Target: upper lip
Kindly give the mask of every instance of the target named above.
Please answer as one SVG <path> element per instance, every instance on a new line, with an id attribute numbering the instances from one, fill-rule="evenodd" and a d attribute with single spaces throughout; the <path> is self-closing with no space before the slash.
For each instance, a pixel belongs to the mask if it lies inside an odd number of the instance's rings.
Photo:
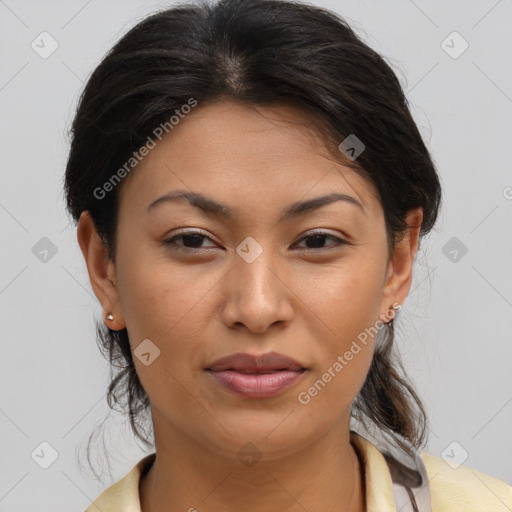
<path id="1" fill-rule="evenodd" d="M 254 355 L 247 353 L 237 353 L 220 358 L 209 365 L 205 370 L 216 371 L 233 370 L 237 371 L 256 372 L 283 370 L 297 371 L 307 369 L 293 358 L 274 352 L 264 354 Z"/>

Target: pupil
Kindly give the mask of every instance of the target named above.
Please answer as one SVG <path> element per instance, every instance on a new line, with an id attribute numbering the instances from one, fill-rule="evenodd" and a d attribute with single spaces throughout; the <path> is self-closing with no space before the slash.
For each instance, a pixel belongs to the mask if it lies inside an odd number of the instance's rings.
<path id="1" fill-rule="evenodd" d="M 309 237 L 308 237 L 310 241 L 313 240 L 317 242 L 326 241 L 324 240 L 327 235 L 323 234 L 316 234 Z M 316 248 L 324 246 L 323 245 L 322 243 L 321 243 L 317 245 L 314 243 L 313 242 L 314 247 L 312 248 Z M 308 245 L 309 247 L 309 242 Z"/>
<path id="2" fill-rule="evenodd" d="M 200 246 L 202 242 L 203 235 L 197 234 L 189 234 L 183 236 L 183 241 L 190 240 L 192 237 L 192 244 L 190 245 L 197 245 L 194 243 L 194 239 L 198 246 Z M 189 245 L 186 243 L 185 243 L 185 245 Z M 194 238 L 195 236 L 195 240 Z"/>

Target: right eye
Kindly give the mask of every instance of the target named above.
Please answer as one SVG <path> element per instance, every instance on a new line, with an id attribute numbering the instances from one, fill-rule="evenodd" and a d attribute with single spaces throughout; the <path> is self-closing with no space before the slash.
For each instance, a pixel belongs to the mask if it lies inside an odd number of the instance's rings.
<path id="1" fill-rule="evenodd" d="M 203 249 L 206 247 L 200 247 L 204 239 L 208 239 L 211 240 L 204 232 L 196 230 L 179 233 L 168 240 L 164 240 L 164 243 L 172 249 L 190 252 L 199 249 Z M 183 240 L 183 245 L 176 243 L 177 240 Z"/>

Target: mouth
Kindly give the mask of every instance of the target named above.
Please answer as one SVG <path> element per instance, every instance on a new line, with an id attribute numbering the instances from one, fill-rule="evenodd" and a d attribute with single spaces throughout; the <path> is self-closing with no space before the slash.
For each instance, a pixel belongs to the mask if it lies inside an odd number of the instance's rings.
<path id="1" fill-rule="evenodd" d="M 255 355 L 240 353 L 222 358 L 209 365 L 205 370 L 219 384 L 231 393 L 243 398 L 269 398 L 280 394 L 294 385 L 308 369 L 290 357 L 273 352 L 261 355 Z"/>
<path id="2" fill-rule="evenodd" d="M 274 373 L 282 371 L 297 371 L 295 370 L 291 370 L 287 368 L 283 368 L 267 370 L 245 370 L 233 368 L 229 368 L 225 370 L 220 370 L 223 371 L 232 371 L 243 374 L 257 375 L 268 374 Z M 306 370 L 304 369 L 300 369 L 302 370 L 297 370 L 299 371 Z M 215 371 L 213 370 L 208 370 L 211 371 Z"/>
<path id="3" fill-rule="evenodd" d="M 279 370 L 263 372 L 242 372 L 234 370 L 213 371 L 207 370 L 214 380 L 226 390 L 240 397 L 255 399 L 270 398 L 281 394 L 293 386 L 302 377 L 306 370 Z"/>
<path id="4" fill-rule="evenodd" d="M 307 369 L 300 363 L 294 359 L 288 356 L 274 352 L 262 354 L 236 353 L 217 360 L 204 369 L 212 371 L 221 371 L 230 370 L 242 373 L 269 373 L 279 371 L 298 371 Z"/>

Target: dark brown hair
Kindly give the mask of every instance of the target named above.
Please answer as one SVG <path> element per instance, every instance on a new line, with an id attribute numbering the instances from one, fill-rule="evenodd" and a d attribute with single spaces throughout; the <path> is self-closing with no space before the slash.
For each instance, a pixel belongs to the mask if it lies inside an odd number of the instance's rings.
<path id="1" fill-rule="evenodd" d="M 76 224 L 82 211 L 88 210 L 113 262 L 116 255 L 116 232 L 120 185 L 100 199 L 96 192 L 154 133 L 155 128 L 164 123 L 193 97 L 200 106 L 222 100 L 240 101 L 247 105 L 292 105 L 304 112 L 318 131 L 335 158 L 373 182 L 378 190 L 384 213 L 390 255 L 406 227 L 405 216 L 410 209 L 422 207 L 421 238 L 434 227 L 441 201 L 441 188 L 436 169 L 409 110 L 408 103 L 397 77 L 386 60 L 362 41 L 344 19 L 331 11 L 304 3 L 286 0 L 221 0 L 215 3 L 180 4 L 147 17 L 126 33 L 106 55 L 90 77 L 80 98 L 71 130 L 71 146 L 65 174 L 65 190 L 68 210 Z M 368 376 L 352 408 L 353 418 L 371 422 L 394 439 L 407 452 L 410 444 L 420 448 L 426 436 L 426 415 L 420 400 L 409 383 L 393 350 L 393 325 L 382 329 L 383 342 L 378 344 Z M 111 380 L 107 395 L 109 407 L 127 411 L 133 433 L 147 445 L 152 445 L 143 425 L 147 424 L 150 403 L 135 371 L 126 328 L 117 332 L 97 324 L 98 343 L 111 365 Z M 354 160 L 348 159 L 337 147 L 351 133 L 363 142 L 366 149 Z"/>

